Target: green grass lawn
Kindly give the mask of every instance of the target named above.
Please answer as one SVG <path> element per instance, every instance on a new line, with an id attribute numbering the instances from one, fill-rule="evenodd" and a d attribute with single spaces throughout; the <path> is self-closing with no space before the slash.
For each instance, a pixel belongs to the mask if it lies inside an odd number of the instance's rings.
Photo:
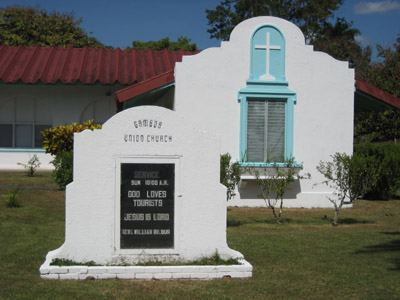
<path id="1" fill-rule="evenodd" d="M 274 224 L 271 212 L 267 209 L 241 208 L 228 209 L 228 242 L 230 247 L 243 253 L 245 257 L 253 266 L 253 278 L 241 280 L 231 279 L 204 281 L 187 280 L 167 281 L 96 280 L 88 281 L 57 281 L 40 279 L 38 270 L 48 251 L 58 248 L 64 241 L 64 192 L 58 190 L 20 189 L 19 199 L 23 206 L 19 208 L 6 208 L 2 197 L 0 205 L 0 299 L 276 299 L 400 299 L 400 200 L 382 201 L 357 201 L 354 208 L 344 210 L 342 214 L 342 224 L 336 228 L 330 225 L 333 209 L 284 209 L 283 225 Z M 0 175 L 0 186 L 9 186 L 16 182 L 23 186 L 56 186 L 52 181 L 49 173 L 41 173 L 39 177 L 28 178 L 22 173 L 2 173 Z M 11 189 L 0 189 L 0 195 L 9 193 Z"/>

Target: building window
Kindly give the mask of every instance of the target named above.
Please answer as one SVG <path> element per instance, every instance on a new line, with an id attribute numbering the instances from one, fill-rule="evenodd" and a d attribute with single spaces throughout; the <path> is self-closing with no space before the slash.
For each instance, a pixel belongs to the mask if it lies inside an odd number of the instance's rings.
<path id="1" fill-rule="evenodd" d="M 282 161 L 285 154 L 285 127 L 286 101 L 271 99 L 258 99 L 250 98 L 247 102 L 247 157 L 248 161 L 257 162 Z"/>
<path id="2" fill-rule="evenodd" d="M 109 97 L 97 100 L 89 103 L 83 111 L 80 117 L 80 121 L 81 123 L 85 122 L 89 120 L 94 120 L 94 122 L 99 124 L 103 124 L 110 118 L 114 115 L 116 110 L 115 107 L 115 101 Z"/>
<path id="3" fill-rule="evenodd" d="M 285 40 L 283 34 L 277 27 L 267 24 L 259 27 L 253 32 L 250 43 L 250 73 L 247 86 L 239 91 L 240 113 L 240 161 L 242 165 L 249 166 L 267 165 L 276 162 L 282 162 L 293 157 L 293 128 L 294 106 L 296 102 L 296 93 L 288 87 L 288 83 L 285 78 Z"/>
<path id="4" fill-rule="evenodd" d="M 51 115 L 46 107 L 37 100 L 27 97 L 17 97 L 0 105 L 0 147 L 5 148 L 41 148 L 43 144 L 42 138 L 40 132 L 47 128 L 52 127 Z"/>

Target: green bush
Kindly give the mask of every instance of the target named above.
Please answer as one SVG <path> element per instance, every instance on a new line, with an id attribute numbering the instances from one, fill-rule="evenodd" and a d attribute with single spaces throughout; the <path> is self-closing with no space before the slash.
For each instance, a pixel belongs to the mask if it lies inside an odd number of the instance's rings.
<path id="1" fill-rule="evenodd" d="M 241 171 L 239 163 L 237 162 L 232 163 L 231 160 L 231 155 L 228 153 L 226 153 L 220 156 L 220 183 L 222 183 L 227 189 L 227 200 L 228 200 L 232 199 L 235 195 L 235 189 L 240 180 Z"/>
<path id="2" fill-rule="evenodd" d="M 364 165 L 364 170 L 368 169 L 376 173 L 377 181 L 375 185 L 371 186 L 364 198 L 374 200 L 386 200 L 392 197 L 400 187 L 400 145 L 390 144 L 364 144 L 360 145 L 355 145 L 354 154 Z"/>
<path id="3" fill-rule="evenodd" d="M 101 129 L 101 124 L 95 124 L 92 119 L 82 124 L 74 123 L 72 125 L 58 126 L 44 130 L 41 133 L 43 140 L 43 147 L 46 151 L 48 153 L 55 155 L 61 151 L 69 151 L 73 150 L 73 137 L 75 132 L 80 132 L 87 129 L 93 130 L 94 129 Z"/>
<path id="4" fill-rule="evenodd" d="M 380 112 L 375 111 L 367 112 L 357 113 L 355 117 L 354 128 L 354 142 L 357 143 L 384 142 L 382 141 L 394 141 L 395 144 L 400 137 L 400 109 L 390 109 Z"/>
<path id="5" fill-rule="evenodd" d="M 59 126 L 47 129 L 41 132 L 43 139 L 43 147 L 46 151 L 48 153 L 55 155 L 55 159 L 51 162 L 54 166 L 53 177 L 61 189 L 65 189 L 65 186 L 73 180 L 73 143 L 74 133 L 88 129 L 92 130 L 101 128 L 101 124 L 95 124 L 92 119 L 86 122 L 81 124 L 74 123 L 71 125 Z"/>
<path id="6" fill-rule="evenodd" d="M 17 197 L 20 189 L 20 187 L 18 186 L 12 191 L 8 194 L 2 196 L 5 200 L 6 206 L 9 208 L 21 207 L 22 206 Z"/>
<path id="7" fill-rule="evenodd" d="M 65 189 L 66 185 L 73 181 L 73 151 L 61 151 L 57 153 L 55 158 L 52 162 L 55 168 L 52 175 L 54 179 L 58 185 L 61 189 Z"/>

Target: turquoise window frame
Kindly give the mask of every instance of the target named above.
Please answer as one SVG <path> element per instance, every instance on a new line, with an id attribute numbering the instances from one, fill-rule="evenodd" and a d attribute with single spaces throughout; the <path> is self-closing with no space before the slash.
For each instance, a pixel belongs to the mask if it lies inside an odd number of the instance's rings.
<path id="1" fill-rule="evenodd" d="M 239 149 L 240 157 L 240 164 L 243 166 L 255 166 L 253 167 L 273 165 L 273 163 L 261 162 L 246 162 L 247 142 L 247 104 L 250 99 L 268 99 L 269 101 L 278 100 L 282 100 L 286 101 L 285 122 L 285 137 L 284 158 L 287 160 L 293 158 L 293 144 L 294 122 L 294 106 L 296 103 L 296 93 L 286 88 L 279 91 L 272 89 L 256 89 L 247 87 L 239 92 L 238 99 L 240 106 L 240 151 Z M 281 163 L 283 166 L 284 162 L 277 162 L 277 164 Z"/>
<path id="2" fill-rule="evenodd" d="M 239 162 L 241 166 L 248 167 L 271 167 L 275 165 L 285 167 L 285 162 L 250 162 L 246 161 L 247 144 L 247 106 L 249 99 L 266 99 L 269 101 L 277 100 L 286 101 L 285 124 L 284 160 L 288 160 L 293 158 L 294 113 L 294 106 L 297 101 L 297 97 L 296 92 L 288 88 L 288 83 L 285 78 L 285 39 L 281 31 L 273 25 L 269 24 L 264 24 L 255 29 L 251 37 L 250 46 L 250 75 L 247 81 L 247 86 L 238 92 L 238 99 L 240 106 L 240 137 Z M 261 55 L 255 55 L 255 51 L 260 51 L 254 46 L 260 43 L 260 37 L 267 33 L 271 37 L 275 36 L 273 43 L 278 44 L 280 53 L 277 60 L 270 62 L 270 72 L 275 78 L 275 80 L 262 80 L 259 75 L 260 71 L 256 66 L 264 64 L 265 60 L 259 62 L 257 58 Z M 295 167 L 302 167 L 300 163 L 295 163 Z M 253 74 L 253 70 L 257 70 L 257 74 Z"/>
<path id="3" fill-rule="evenodd" d="M 4 153 L 9 152 L 12 153 L 10 152 L 18 153 L 16 152 L 37 153 L 45 153 L 45 149 L 41 148 L 0 148 L 0 153 L 4 152 Z"/>

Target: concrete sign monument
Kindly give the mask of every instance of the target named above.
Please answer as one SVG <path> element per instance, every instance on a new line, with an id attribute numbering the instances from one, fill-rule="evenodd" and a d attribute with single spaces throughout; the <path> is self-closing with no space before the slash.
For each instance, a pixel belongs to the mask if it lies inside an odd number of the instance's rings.
<path id="1" fill-rule="evenodd" d="M 219 136 L 195 130 L 175 112 L 159 107 L 144 106 L 123 111 L 106 122 L 101 130 L 85 131 L 75 135 L 74 148 L 74 180 L 66 188 L 66 225 L 65 242 L 60 248 L 49 252 L 40 270 L 41 277 L 49 279 L 124 278 L 129 279 L 220 278 L 227 276 L 239 278 L 252 276 L 252 266 L 245 261 L 242 254 L 228 247 L 226 241 L 226 190 L 219 182 L 219 163 L 220 151 Z M 213 256 L 217 252 L 223 259 L 238 258 L 239 264 L 226 266 L 137 266 L 149 262 L 189 262 Z M 97 266 L 56 266 L 51 264 L 55 259 L 68 260 L 79 263 L 94 262 Z"/>

